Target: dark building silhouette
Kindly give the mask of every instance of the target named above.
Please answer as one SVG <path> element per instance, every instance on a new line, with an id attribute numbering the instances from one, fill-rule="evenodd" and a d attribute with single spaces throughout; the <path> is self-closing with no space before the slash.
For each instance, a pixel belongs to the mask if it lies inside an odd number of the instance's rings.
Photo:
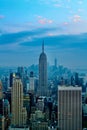
<path id="1" fill-rule="evenodd" d="M 24 68 L 22 67 L 18 67 L 17 70 L 17 72 L 21 79 L 23 79 L 24 73 Z"/>
<path id="2" fill-rule="evenodd" d="M 39 94 L 42 96 L 46 96 L 47 94 L 47 57 L 45 53 L 44 52 L 44 42 L 42 45 L 42 53 L 40 54 L 39 61 Z"/>
<path id="3" fill-rule="evenodd" d="M 30 77 L 34 77 L 34 74 L 32 70 L 30 73 Z"/>
<path id="4" fill-rule="evenodd" d="M 53 102 L 52 104 L 51 98 L 49 98 L 48 103 L 49 115 L 49 120 L 51 120 L 52 112 Z"/>
<path id="5" fill-rule="evenodd" d="M 78 85 L 79 87 L 79 77 L 78 73 L 75 73 L 75 85 Z"/>
<path id="6" fill-rule="evenodd" d="M 0 115 L 3 115 L 3 99 L 0 99 Z"/>
<path id="7" fill-rule="evenodd" d="M 73 76 L 71 76 L 71 86 L 75 86 L 75 80 Z"/>
<path id="8" fill-rule="evenodd" d="M 10 73 L 10 87 L 12 87 L 13 83 L 14 73 Z"/>

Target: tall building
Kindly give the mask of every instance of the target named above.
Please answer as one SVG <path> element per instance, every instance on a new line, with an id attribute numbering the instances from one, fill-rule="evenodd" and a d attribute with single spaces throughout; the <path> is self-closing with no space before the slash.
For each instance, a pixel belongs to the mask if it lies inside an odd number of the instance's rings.
<path id="1" fill-rule="evenodd" d="M 44 42 L 42 45 L 42 53 L 40 54 L 39 61 L 39 94 L 42 96 L 46 96 L 47 94 L 47 89 L 48 91 L 47 86 L 47 57 L 45 53 L 44 52 Z"/>
<path id="2" fill-rule="evenodd" d="M 13 85 L 13 80 L 15 77 L 15 73 L 10 73 L 10 80 L 9 78 L 10 82 L 10 87 L 14 86 Z"/>
<path id="3" fill-rule="evenodd" d="M 4 120 L 5 122 L 4 113 L 4 102 L 2 89 L 2 84 L 0 80 L 0 130 L 4 130 Z"/>
<path id="4" fill-rule="evenodd" d="M 71 87 L 73 86 L 68 87 L 64 86 L 60 87 L 59 85 L 58 90 L 58 126 L 60 130 L 82 130 L 82 99 L 81 95 L 82 89 L 81 87 Z"/>
<path id="5" fill-rule="evenodd" d="M 3 97 L 2 86 L 1 80 L 0 82 L 0 99 L 4 98 Z"/>
<path id="6" fill-rule="evenodd" d="M 21 79 L 16 77 L 13 82 L 12 93 L 12 125 L 15 126 L 21 126 L 26 125 L 27 113 L 26 109 L 27 108 L 23 107 L 23 87 Z"/>
<path id="7" fill-rule="evenodd" d="M 30 85 L 29 90 L 32 92 L 34 92 L 34 74 L 32 70 L 30 73 L 29 82 L 30 80 Z"/>

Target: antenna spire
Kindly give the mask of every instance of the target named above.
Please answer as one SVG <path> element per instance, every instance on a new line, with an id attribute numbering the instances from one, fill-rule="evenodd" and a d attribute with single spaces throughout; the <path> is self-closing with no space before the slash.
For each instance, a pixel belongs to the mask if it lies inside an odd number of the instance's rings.
<path id="1" fill-rule="evenodd" d="M 44 41 L 43 39 L 42 47 L 42 51 L 44 54 Z"/>

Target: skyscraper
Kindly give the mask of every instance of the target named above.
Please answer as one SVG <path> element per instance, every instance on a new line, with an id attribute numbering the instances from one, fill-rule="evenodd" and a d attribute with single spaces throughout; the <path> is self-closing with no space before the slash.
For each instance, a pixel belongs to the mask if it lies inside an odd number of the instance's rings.
<path id="1" fill-rule="evenodd" d="M 15 77 L 15 73 L 10 73 L 10 87 L 14 86 L 13 85 L 13 80 Z"/>
<path id="2" fill-rule="evenodd" d="M 17 126 L 21 126 L 26 125 L 27 114 L 26 110 L 27 109 L 23 107 L 23 87 L 21 79 L 16 77 L 13 82 L 12 93 L 12 125 Z"/>
<path id="3" fill-rule="evenodd" d="M 3 97 L 2 86 L 1 80 L 0 82 L 0 99 L 4 98 Z"/>
<path id="4" fill-rule="evenodd" d="M 47 94 L 47 89 L 48 91 L 47 86 L 47 57 L 45 53 L 44 52 L 44 43 L 43 41 L 42 48 L 42 53 L 40 54 L 39 61 L 39 94 L 42 96 L 46 96 Z"/>
<path id="5" fill-rule="evenodd" d="M 5 120 L 4 115 L 4 102 L 3 95 L 2 86 L 2 82 L 0 80 L 0 130 L 4 130 L 4 124 Z"/>
<path id="6" fill-rule="evenodd" d="M 81 94 L 82 90 L 81 87 L 75 87 L 69 86 L 71 87 L 62 86 L 64 87 L 58 87 L 58 125 L 60 129 L 61 130 L 82 130 L 82 101 Z"/>
<path id="7" fill-rule="evenodd" d="M 34 74 L 32 70 L 30 73 L 29 82 L 30 80 L 30 87 L 29 88 L 30 92 L 34 92 Z"/>

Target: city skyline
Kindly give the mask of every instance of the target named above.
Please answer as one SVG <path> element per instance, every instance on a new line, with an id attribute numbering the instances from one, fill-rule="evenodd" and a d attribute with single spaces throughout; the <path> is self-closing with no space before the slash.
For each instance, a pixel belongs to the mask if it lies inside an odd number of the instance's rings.
<path id="1" fill-rule="evenodd" d="M 31 0 L 33 1 L 27 0 L 18 0 L 20 1 L 15 0 L 11 1 L 12 0 L 1 0 L 0 3 L 0 56 L 0 66 L 18 66 L 22 65 L 24 66 L 28 66 L 32 64 L 38 64 L 39 55 L 41 52 L 41 46 L 44 39 L 45 45 L 45 51 L 47 55 L 48 61 L 50 64 L 54 64 L 54 60 L 56 57 L 58 61 L 58 65 L 63 65 L 70 68 L 87 68 L 87 63 L 86 59 L 87 55 L 87 17 L 86 19 L 87 11 L 87 4 L 86 0 L 76 0 L 78 1 L 72 0 L 47 0 L 49 1 L 43 0 Z"/>

